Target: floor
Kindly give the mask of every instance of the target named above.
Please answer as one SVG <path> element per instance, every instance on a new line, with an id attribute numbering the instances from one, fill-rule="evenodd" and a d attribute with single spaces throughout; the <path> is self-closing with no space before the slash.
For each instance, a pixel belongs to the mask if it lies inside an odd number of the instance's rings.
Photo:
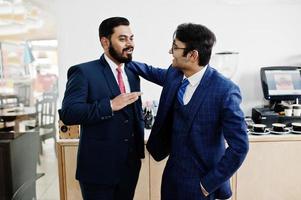
<path id="1" fill-rule="evenodd" d="M 37 199 L 38 200 L 60 200 L 59 191 L 58 169 L 57 163 L 57 159 L 55 154 L 54 145 L 54 140 L 52 139 L 47 139 L 43 145 L 43 154 L 44 155 L 40 156 L 41 162 L 41 163 L 37 168 L 37 172 L 40 173 L 44 173 L 46 174 L 39 179 L 38 180 L 36 185 Z"/>

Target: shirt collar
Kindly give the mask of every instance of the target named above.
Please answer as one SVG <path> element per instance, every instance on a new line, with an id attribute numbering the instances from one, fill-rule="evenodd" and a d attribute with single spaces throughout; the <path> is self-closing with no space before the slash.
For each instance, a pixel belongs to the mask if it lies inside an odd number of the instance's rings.
<path id="1" fill-rule="evenodd" d="M 118 69 L 118 65 L 116 65 L 105 53 L 104 56 L 104 57 L 107 62 L 109 65 L 113 73 L 114 72 L 115 74 L 117 67 Z M 122 63 L 121 66 L 122 73 L 124 73 L 124 63 Z"/>
<path id="2" fill-rule="evenodd" d="M 187 78 L 190 84 L 190 85 L 194 86 L 198 84 L 199 84 L 199 83 L 201 80 L 206 70 L 208 65 L 207 65 L 204 67 L 198 72 L 194 74 L 188 78 Z M 184 78 L 186 78 L 185 75 Z"/>

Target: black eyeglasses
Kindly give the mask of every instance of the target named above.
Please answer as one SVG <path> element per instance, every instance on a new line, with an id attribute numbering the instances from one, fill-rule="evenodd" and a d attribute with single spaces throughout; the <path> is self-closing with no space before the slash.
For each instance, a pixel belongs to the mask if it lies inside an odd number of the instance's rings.
<path id="1" fill-rule="evenodd" d="M 174 53 L 175 50 L 181 49 L 185 50 L 187 48 L 184 48 L 178 47 L 173 44 L 171 48 L 171 53 Z"/>

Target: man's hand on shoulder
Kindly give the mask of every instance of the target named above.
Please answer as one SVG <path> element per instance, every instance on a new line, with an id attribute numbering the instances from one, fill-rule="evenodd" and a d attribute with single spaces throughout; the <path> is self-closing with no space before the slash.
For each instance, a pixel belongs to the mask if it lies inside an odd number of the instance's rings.
<path id="1" fill-rule="evenodd" d="M 139 96 L 143 95 L 142 94 L 142 92 L 133 92 L 129 93 L 125 93 L 118 95 L 118 96 L 111 100 L 111 105 L 112 111 L 116 111 L 120 110 L 126 106 L 133 103 L 138 100 Z"/>

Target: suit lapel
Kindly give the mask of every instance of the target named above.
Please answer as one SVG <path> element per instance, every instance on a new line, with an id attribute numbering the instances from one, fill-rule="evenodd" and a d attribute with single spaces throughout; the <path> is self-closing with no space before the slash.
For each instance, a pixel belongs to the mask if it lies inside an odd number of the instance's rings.
<path id="1" fill-rule="evenodd" d="M 167 115 L 172 108 L 174 102 L 176 98 L 176 94 L 183 78 L 183 73 L 180 71 L 178 71 L 173 80 L 165 87 L 163 87 L 163 89 L 160 100 L 158 111 L 155 122 L 154 126 L 157 126 L 159 127 L 163 124 L 158 122 L 164 122 L 167 116 Z M 161 98 L 164 97 L 166 98 Z"/>
<path id="2" fill-rule="evenodd" d="M 129 69 L 126 67 L 126 64 L 124 69 L 127 76 L 130 87 L 130 90 L 132 91 L 127 91 L 129 94 L 129 92 L 133 92 L 136 91 L 135 82 L 135 76 L 131 70 L 127 70 Z"/>
<path id="3" fill-rule="evenodd" d="M 136 89 L 135 85 L 136 87 L 135 81 L 136 83 L 135 76 L 132 72 L 133 71 L 128 70 L 127 65 L 126 67 L 126 63 L 124 66 L 124 70 L 127 76 L 128 81 L 129 83 L 130 89 L 131 90 L 126 92 L 128 93 L 140 90 L 141 89 Z M 137 105 L 135 101 L 133 104 L 134 108 L 134 111 L 138 110 L 136 108 Z M 124 112 L 128 115 L 127 109 L 123 109 Z"/>
<path id="4" fill-rule="evenodd" d="M 101 64 L 104 66 L 103 70 L 104 76 L 106 80 L 107 84 L 111 91 L 113 97 L 115 97 L 121 94 L 118 83 L 117 83 L 113 73 L 109 65 L 106 61 L 104 57 L 104 55 L 102 55 L 100 59 Z M 126 107 L 120 110 L 128 116 L 128 112 L 126 111 Z"/>
<path id="5" fill-rule="evenodd" d="M 102 55 L 100 59 L 101 65 L 103 66 L 103 70 L 104 76 L 106 80 L 107 84 L 111 91 L 114 97 L 119 95 L 120 94 L 120 90 L 113 73 L 109 65 L 106 61 L 104 57 L 104 55 Z"/>
<path id="6" fill-rule="evenodd" d="M 166 102 L 168 106 L 172 106 L 174 102 L 174 98 L 175 99 L 177 98 L 175 97 L 180 85 L 181 85 L 181 83 L 183 79 L 183 75 L 182 73 L 178 73 L 180 74 L 168 85 L 170 86 L 166 88 L 167 95 Z"/>
<path id="7" fill-rule="evenodd" d="M 191 103 L 189 113 L 190 113 L 189 117 L 187 121 L 187 129 L 185 130 L 189 131 L 192 123 L 194 119 L 195 115 L 199 110 L 199 108 L 203 102 L 205 98 L 205 97 L 209 96 L 206 94 L 209 92 L 209 88 L 208 88 L 212 80 L 211 75 L 212 77 L 213 71 L 213 69 L 209 66 L 208 66 L 206 71 L 204 74 L 203 78 L 202 78 L 200 83 L 194 93 L 190 103 Z"/>
<path id="8" fill-rule="evenodd" d="M 172 114 L 173 104 L 176 98 L 175 96 L 183 78 L 183 74 L 180 70 L 176 70 L 175 75 L 170 76 L 173 80 L 168 83 L 163 88 L 161 96 L 158 110 L 156 118 L 150 135 L 146 146 L 148 150 L 156 161 L 162 160 L 169 155 L 171 146 L 171 132 L 169 131 L 172 125 L 171 122 L 171 118 L 167 117 Z"/>

